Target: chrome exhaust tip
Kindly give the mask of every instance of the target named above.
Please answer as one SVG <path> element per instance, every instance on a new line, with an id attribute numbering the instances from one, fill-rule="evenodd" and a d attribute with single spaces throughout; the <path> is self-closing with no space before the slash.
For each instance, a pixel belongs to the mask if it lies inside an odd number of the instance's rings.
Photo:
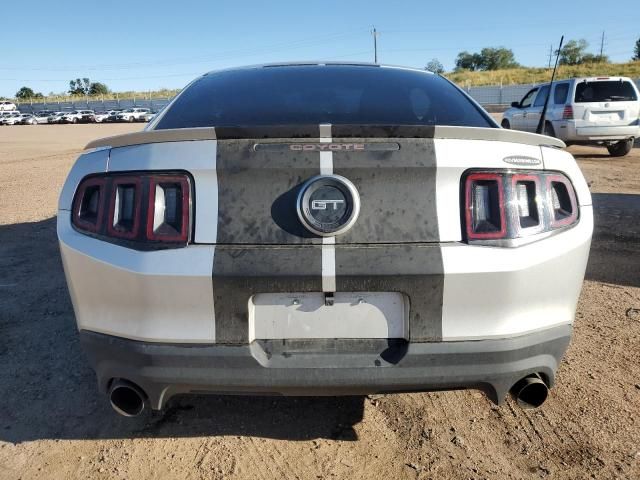
<path id="1" fill-rule="evenodd" d="M 538 374 L 532 374 L 520 380 L 512 387 L 511 392 L 517 403 L 521 408 L 530 409 L 540 407 L 546 400 L 548 396 L 549 390 L 546 384 Z"/>
<path id="2" fill-rule="evenodd" d="M 121 415 L 128 417 L 136 417 L 143 413 L 147 405 L 147 397 L 143 390 L 133 383 L 129 381 L 121 379 L 115 379 L 112 383 L 109 392 L 109 398 L 112 408 Z"/>

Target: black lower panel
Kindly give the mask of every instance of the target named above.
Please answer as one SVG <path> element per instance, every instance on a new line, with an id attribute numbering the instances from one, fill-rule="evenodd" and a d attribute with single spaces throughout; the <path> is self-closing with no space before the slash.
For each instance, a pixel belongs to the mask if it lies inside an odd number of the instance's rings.
<path id="1" fill-rule="evenodd" d="M 532 373 L 541 373 L 551 387 L 554 383 L 555 371 L 569 343 L 571 325 L 556 327 L 512 338 L 449 342 L 411 343 L 404 345 L 388 345 L 382 340 L 367 340 L 255 342 L 249 345 L 206 345 L 145 343 L 86 331 L 80 331 L 81 343 L 97 375 L 101 391 L 106 392 L 112 378 L 124 378 L 136 384 L 148 395 L 152 408 L 161 409 L 170 397 L 179 393 L 197 392 L 247 394 L 318 395 L 357 395 L 386 392 L 403 392 L 474 388 L 482 390 L 496 403 L 501 402 L 515 382 Z M 389 349 L 396 349 L 397 356 L 388 359 Z"/>
<path id="2" fill-rule="evenodd" d="M 299 246 L 216 246 L 214 257 L 213 282 L 216 342 L 224 344 L 244 344 L 248 342 L 248 301 L 253 294 L 261 293 L 322 292 L 322 247 L 318 245 Z M 444 278 L 441 251 L 438 245 L 414 244 L 408 245 L 335 245 L 336 280 L 337 292 L 402 292 L 408 297 L 410 304 L 409 331 L 411 342 L 440 341 L 442 334 L 442 302 Z"/>
<path id="3" fill-rule="evenodd" d="M 213 283 L 215 318 L 215 337 L 217 343 L 234 344 L 243 344 L 248 342 L 248 302 L 250 297 L 257 293 L 302 292 L 317 292 L 322 291 L 321 267 L 322 255 L 320 246 L 216 246 L 214 256 Z"/>
<path id="4" fill-rule="evenodd" d="M 338 291 L 366 291 L 399 292 L 404 293 L 410 300 L 409 329 L 410 338 L 413 342 L 436 341 L 442 339 L 442 307 L 444 280 L 442 256 L 439 245 L 416 244 L 406 245 L 372 245 L 362 246 L 340 245 L 336 246 L 336 287 Z"/>

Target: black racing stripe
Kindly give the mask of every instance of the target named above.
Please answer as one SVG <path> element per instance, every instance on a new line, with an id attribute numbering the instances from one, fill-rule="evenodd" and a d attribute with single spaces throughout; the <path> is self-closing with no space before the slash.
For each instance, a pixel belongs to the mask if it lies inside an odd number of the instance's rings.
<path id="1" fill-rule="evenodd" d="M 319 138 L 319 127 L 317 123 L 313 125 L 289 125 L 267 126 L 226 127 L 215 127 L 216 138 L 220 140 L 235 139 L 258 139 L 277 138 L 282 139 Z"/>
<path id="2" fill-rule="evenodd" d="M 311 177 L 319 174 L 319 155 L 318 151 L 264 150 L 255 150 L 256 139 L 217 141 L 218 214 L 217 243 L 226 244 L 320 244 L 321 240 L 303 227 L 298 218 L 296 203 L 298 192 L 304 182 Z M 320 131 L 316 125 L 315 135 L 317 139 Z"/>
<path id="3" fill-rule="evenodd" d="M 400 150 L 396 151 L 369 151 L 365 152 L 337 151 L 333 153 L 333 173 L 346 177 L 354 184 L 360 195 L 361 205 L 358 219 L 352 228 L 344 234 L 336 237 L 336 243 L 398 243 L 437 242 L 439 238 L 436 204 L 436 159 L 433 139 L 399 139 Z"/>
<path id="4" fill-rule="evenodd" d="M 285 125 L 263 126 L 227 127 L 215 127 L 216 138 L 220 140 L 237 139 L 260 139 L 277 138 L 282 139 L 318 138 L 319 132 L 319 125 Z M 352 138 L 356 137 L 381 138 L 434 138 L 435 130 L 434 125 L 332 125 L 332 135 L 336 138 Z"/>
<path id="5" fill-rule="evenodd" d="M 321 264 L 322 260 L 321 246 L 286 246 L 278 247 L 256 246 L 223 246 L 217 245 L 214 252 L 213 282 L 215 321 L 215 337 L 217 343 L 232 344 L 248 343 L 248 302 L 251 296 L 257 293 L 301 292 L 322 292 Z"/>
<path id="6" fill-rule="evenodd" d="M 444 283 L 443 263 L 440 245 L 418 244 L 412 245 L 336 245 L 335 251 L 336 261 L 336 283 L 337 291 L 345 292 L 352 291 L 370 292 L 374 291 L 387 292 L 400 292 L 406 294 L 410 302 L 409 327 L 410 340 L 414 342 L 437 341 L 442 340 L 442 307 Z"/>

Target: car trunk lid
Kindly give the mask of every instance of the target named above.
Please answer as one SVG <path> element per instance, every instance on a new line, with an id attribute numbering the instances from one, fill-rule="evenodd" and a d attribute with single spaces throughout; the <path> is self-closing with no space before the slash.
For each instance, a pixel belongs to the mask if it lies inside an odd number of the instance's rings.
<path id="1" fill-rule="evenodd" d="M 436 164 L 433 138 L 353 137 L 347 136 L 328 138 L 319 136 L 315 138 L 282 137 L 278 138 L 219 138 L 217 146 L 218 204 L 218 243 L 224 244 L 285 245 L 322 243 L 322 238 L 309 230 L 300 219 L 299 210 L 302 206 L 298 197 L 306 181 L 320 175 L 337 175 L 346 179 L 354 185 L 360 200 L 360 213 L 352 227 L 343 234 L 336 237 L 335 243 L 353 244 L 426 243 L 439 241 L 438 234 L 435 195 Z M 328 209 L 337 208 L 336 204 L 319 202 L 319 208 Z"/>

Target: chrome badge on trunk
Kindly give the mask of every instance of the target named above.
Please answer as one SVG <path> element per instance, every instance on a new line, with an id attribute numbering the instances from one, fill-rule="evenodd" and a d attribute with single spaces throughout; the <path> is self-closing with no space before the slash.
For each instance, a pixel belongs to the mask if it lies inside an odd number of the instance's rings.
<path id="1" fill-rule="evenodd" d="M 302 187 L 297 199 L 297 210 L 299 218 L 303 225 L 311 232 L 321 236 L 331 236 L 343 233 L 350 229 L 357 219 L 360 208 L 360 202 L 359 195 L 354 185 L 347 179 L 338 175 L 321 175 L 309 179 Z"/>

